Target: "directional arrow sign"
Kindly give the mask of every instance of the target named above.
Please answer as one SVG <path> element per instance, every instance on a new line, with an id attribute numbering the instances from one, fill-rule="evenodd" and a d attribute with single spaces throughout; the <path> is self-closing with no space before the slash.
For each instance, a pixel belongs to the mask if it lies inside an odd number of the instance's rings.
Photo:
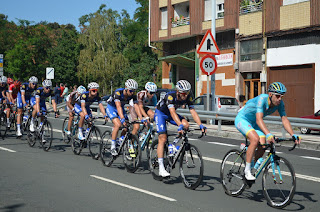
<path id="1" fill-rule="evenodd" d="M 220 51 L 214 38 L 211 32 L 211 30 L 208 30 L 203 38 L 197 51 L 198 54 L 207 54 L 220 55 Z"/>
<path id="2" fill-rule="evenodd" d="M 48 67 L 46 69 L 46 79 L 54 79 L 54 68 Z"/>

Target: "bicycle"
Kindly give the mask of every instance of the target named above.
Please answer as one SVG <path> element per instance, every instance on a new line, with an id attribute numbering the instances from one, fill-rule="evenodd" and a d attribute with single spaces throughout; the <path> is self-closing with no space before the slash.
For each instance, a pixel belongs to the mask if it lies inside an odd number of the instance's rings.
<path id="1" fill-rule="evenodd" d="M 23 118 L 21 131 L 22 131 L 22 134 L 24 134 L 24 132 L 27 132 L 30 125 L 30 123 L 31 121 L 33 108 L 30 106 L 26 108 L 25 107 L 24 112 L 27 112 L 27 114 L 25 117 L 24 113 L 22 114 Z"/>
<path id="2" fill-rule="evenodd" d="M 92 117 L 90 121 L 85 120 L 84 126 L 88 126 L 91 125 L 91 127 L 88 127 L 85 133 L 85 139 L 83 140 L 79 140 L 78 136 L 79 126 L 77 122 L 77 124 L 73 126 L 72 141 L 72 145 L 71 143 L 72 150 L 75 155 L 79 155 L 83 149 L 87 147 L 88 144 L 90 154 L 92 158 L 98 160 L 100 156 L 100 144 L 102 139 L 100 130 L 95 125 L 94 120 L 102 117 Z"/>
<path id="3" fill-rule="evenodd" d="M 126 123 L 128 124 L 121 129 L 126 129 L 126 133 L 124 136 L 124 138 L 121 143 L 117 149 L 117 155 L 115 156 L 114 157 L 111 153 L 111 146 L 112 140 L 111 136 L 112 132 L 108 130 L 104 132 L 102 142 L 101 140 L 100 146 L 100 150 L 101 160 L 104 166 L 110 167 L 116 158 L 120 156 L 121 152 L 123 156 L 123 161 L 126 169 L 128 172 L 133 173 L 138 169 L 141 159 L 141 150 L 138 137 L 135 135 L 131 134 L 133 124 L 137 123 L 141 123 L 142 122 L 135 121 L 133 122 L 128 122 Z"/>
<path id="4" fill-rule="evenodd" d="M 35 119 L 34 121 L 35 131 L 33 132 L 30 131 L 30 128 L 29 130 L 27 139 L 28 141 L 29 146 L 32 147 L 35 145 L 37 139 L 38 139 L 40 144 L 44 151 L 48 151 L 51 148 L 53 137 L 52 125 L 49 120 L 48 122 L 47 115 L 51 112 L 39 112 L 42 114 L 37 118 L 43 118 L 42 122 L 41 123 L 43 124 L 38 124 L 38 119 Z"/>
<path id="5" fill-rule="evenodd" d="M 70 133 L 71 133 L 70 135 L 66 136 L 66 131 L 68 131 L 68 127 L 69 117 L 66 117 L 63 122 L 61 134 L 62 134 L 63 141 L 67 144 L 72 140 L 72 137 L 76 135 L 76 130 L 75 126 L 77 126 L 80 120 L 80 116 L 78 115 L 74 115 L 73 121 L 72 121 Z"/>
<path id="6" fill-rule="evenodd" d="M 276 155 L 275 143 L 267 144 L 260 145 L 271 150 L 255 172 L 254 175 L 257 179 L 262 171 L 263 171 L 262 185 L 263 193 L 269 205 L 275 208 L 284 208 L 291 202 L 295 192 L 296 186 L 296 179 L 295 172 L 289 161 L 282 157 Z M 247 138 L 245 147 L 240 151 L 236 149 L 231 150 L 226 153 L 222 161 L 220 169 L 220 174 L 221 182 L 226 194 L 230 196 L 239 196 L 247 187 L 250 188 L 255 181 L 247 181 L 244 176 L 244 171 L 246 163 L 246 150 L 248 146 Z M 275 142 L 278 143 L 284 141 L 295 141 L 295 138 L 275 138 Z M 281 185 L 285 186 L 287 185 L 289 189 L 280 189 Z M 288 150 L 291 151 L 296 147 L 296 143 L 294 146 Z"/>
<path id="7" fill-rule="evenodd" d="M 9 107 L 10 112 L 9 121 L 9 128 L 6 121 L 5 127 L 6 125 L 3 137 L 4 140 L 4 138 L 7 134 L 7 132 L 11 130 L 12 128 L 15 132 L 17 128 L 16 124 L 16 120 L 17 110 L 16 105 L 10 105 Z M 7 120 L 7 118 L 4 119 Z"/>
<path id="8" fill-rule="evenodd" d="M 5 111 L 4 113 L 5 107 L 5 106 L 2 102 L 0 105 L 0 135 L 2 138 L 3 140 L 4 138 L 4 136 L 2 134 L 6 131 L 7 123 L 7 119 Z"/>
<path id="9" fill-rule="evenodd" d="M 164 148 L 164 152 L 163 161 L 165 169 L 170 173 L 172 169 L 174 169 L 177 162 L 179 161 L 179 169 L 180 175 L 186 188 L 194 190 L 199 186 L 202 181 L 203 177 L 204 164 L 203 163 L 202 155 L 199 150 L 195 145 L 189 143 L 188 134 L 191 130 L 184 129 L 184 133 L 178 136 L 182 142 L 178 150 L 172 155 L 168 153 L 169 140 L 166 141 Z M 160 181 L 164 178 L 158 175 L 159 171 L 158 157 L 157 154 L 158 139 L 154 140 L 150 148 L 149 165 L 153 178 Z M 202 135 L 197 138 L 202 138 L 206 133 L 202 132 Z M 168 135 L 168 139 L 171 135 Z"/>

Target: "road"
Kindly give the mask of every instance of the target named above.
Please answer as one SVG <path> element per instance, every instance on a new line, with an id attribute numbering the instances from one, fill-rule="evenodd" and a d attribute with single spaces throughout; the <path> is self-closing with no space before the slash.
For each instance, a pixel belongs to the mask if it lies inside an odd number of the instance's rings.
<path id="1" fill-rule="evenodd" d="M 220 162 L 226 152 L 233 148 L 238 148 L 241 141 L 237 140 L 208 136 L 200 140 L 194 135 L 191 142 L 199 147 L 204 159 L 204 176 L 203 183 L 194 191 L 185 188 L 179 177 L 178 169 L 173 170 L 172 177 L 164 182 L 154 180 L 147 169 L 147 165 L 145 152 L 143 152 L 143 163 L 141 168 L 134 174 L 127 173 L 123 165 L 121 156 L 117 159 L 111 168 L 104 167 L 101 162 L 90 158 L 88 150 L 84 149 L 81 155 L 77 156 L 72 153 L 70 145 L 62 142 L 60 131 L 63 116 L 59 119 L 49 118 L 54 127 L 54 138 L 53 145 L 49 152 L 45 152 L 36 144 L 34 148 L 29 147 L 25 138 L 16 139 L 12 131 L 10 137 L 0 141 L 0 211 L 145 211 L 244 211 L 249 209 L 253 211 L 276 211 L 268 206 L 262 192 L 261 176 L 251 188 L 238 197 L 230 197 L 225 194 L 220 182 Z M 276 149 L 281 156 L 285 157 L 292 163 L 297 175 L 297 187 L 293 202 L 284 210 L 297 211 L 303 210 L 310 211 L 319 211 L 320 189 L 320 151 L 297 149 L 292 152 L 288 152 L 287 147 L 280 147 Z M 99 126 L 102 130 L 111 129 L 110 125 L 106 127 Z"/>

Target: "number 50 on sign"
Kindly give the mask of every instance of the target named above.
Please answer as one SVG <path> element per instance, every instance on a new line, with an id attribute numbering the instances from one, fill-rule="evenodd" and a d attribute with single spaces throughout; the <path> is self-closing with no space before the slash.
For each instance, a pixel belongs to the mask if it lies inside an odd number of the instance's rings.
<path id="1" fill-rule="evenodd" d="M 216 72 L 217 67 L 217 63 L 216 59 L 212 56 L 211 55 L 207 55 L 201 59 L 200 63 L 200 67 L 203 73 L 207 75 L 211 75 Z"/>

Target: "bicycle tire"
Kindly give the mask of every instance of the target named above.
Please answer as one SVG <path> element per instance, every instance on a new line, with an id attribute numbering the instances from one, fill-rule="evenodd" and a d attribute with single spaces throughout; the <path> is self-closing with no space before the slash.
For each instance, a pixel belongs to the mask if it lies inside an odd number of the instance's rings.
<path id="1" fill-rule="evenodd" d="M 95 127 L 90 131 L 90 133 L 87 138 L 87 141 L 89 146 L 89 150 L 90 154 L 93 159 L 98 160 L 100 156 L 100 144 L 102 139 L 101 138 L 101 133 L 99 129 Z"/>
<path id="2" fill-rule="evenodd" d="M 130 138 L 126 139 L 124 144 L 123 153 L 123 160 L 126 170 L 130 173 L 134 173 L 139 167 L 141 159 L 141 149 L 138 137 L 135 135 L 131 135 Z M 132 145 L 134 152 L 131 152 L 130 154 L 130 145 Z"/>
<path id="3" fill-rule="evenodd" d="M 27 138 L 28 144 L 31 148 L 32 147 L 35 145 L 37 137 L 36 139 L 36 132 L 31 132 L 29 131 L 27 135 Z"/>
<path id="4" fill-rule="evenodd" d="M 164 178 L 160 176 L 159 175 L 159 169 L 158 158 L 157 153 L 158 139 L 157 139 L 152 142 L 149 153 L 149 165 L 150 171 L 154 179 L 160 181 Z M 164 150 L 163 161 L 165 169 L 167 169 L 169 165 L 169 161 L 167 157 L 167 151 L 168 147 L 167 146 L 167 141 L 164 146 Z"/>
<path id="5" fill-rule="evenodd" d="M 0 134 L 3 139 L 4 139 L 4 137 L 6 129 L 6 114 L 2 112 L 0 116 Z"/>
<path id="6" fill-rule="evenodd" d="M 28 129 L 30 125 L 31 120 L 31 116 L 29 116 L 26 122 L 23 123 L 22 121 L 22 126 L 21 131 L 22 129 L 22 134 L 25 134 L 23 133 L 28 132 Z"/>
<path id="7" fill-rule="evenodd" d="M 279 164 L 282 177 L 282 182 L 279 181 L 279 172 L 277 168 L 275 168 L 275 175 L 273 176 L 272 166 L 272 162 L 270 160 L 265 168 L 263 175 L 262 182 L 263 193 L 268 203 L 271 207 L 280 209 L 285 207 L 290 204 L 292 200 L 295 193 L 296 187 L 296 179 L 295 172 L 290 162 L 286 159 L 282 157 L 276 156 L 274 161 L 275 165 Z M 284 187 L 284 185 L 287 185 L 289 189 L 287 190 L 280 189 L 279 186 Z M 276 189 L 272 189 L 271 186 L 279 188 L 279 191 L 276 191 Z M 282 199 L 281 201 L 278 199 Z M 270 184 L 270 189 L 269 187 Z"/>
<path id="8" fill-rule="evenodd" d="M 115 158 L 111 153 L 111 143 L 112 139 L 111 136 L 112 132 L 108 130 L 106 130 L 102 135 L 102 137 L 100 145 L 100 155 L 101 161 L 104 166 L 110 167 L 113 162 Z"/>
<path id="9" fill-rule="evenodd" d="M 52 127 L 51 123 L 47 120 L 45 124 L 43 125 L 42 132 L 42 138 L 40 138 L 41 140 L 41 144 L 44 151 L 48 151 L 51 147 L 53 138 L 53 134 Z M 45 140 L 45 142 L 42 141 Z"/>
<path id="10" fill-rule="evenodd" d="M 83 142 L 80 141 L 77 136 L 78 135 L 78 131 L 79 129 L 78 125 L 75 125 L 74 128 L 75 132 L 75 136 L 74 134 L 71 138 L 72 143 L 71 141 L 71 148 L 73 152 L 75 155 L 79 155 L 81 152 L 83 148 Z"/>
<path id="11" fill-rule="evenodd" d="M 246 163 L 244 156 L 239 150 L 234 149 L 229 151 L 225 154 L 225 155 L 221 163 L 220 172 L 220 174 L 221 182 L 226 194 L 230 196 L 239 196 L 245 190 L 246 186 L 244 176 L 244 171 Z M 230 182 L 230 188 L 229 186 L 228 182 L 229 184 Z M 234 186 L 234 190 L 233 188 L 232 186 Z"/>
<path id="12" fill-rule="evenodd" d="M 67 129 L 68 125 L 69 117 L 66 117 L 63 122 L 61 133 L 62 134 L 62 138 L 64 143 L 68 143 L 70 142 L 70 138 L 67 134 L 66 136 L 65 130 Z"/>
<path id="13" fill-rule="evenodd" d="M 180 158 L 180 167 L 179 169 L 180 175 L 186 188 L 194 190 L 195 189 L 199 186 L 202 181 L 203 177 L 204 165 L 202 155 L 198 148 L 192 144 L 187 143 L 183 148 Z M 190 173 L 189 175 L 189 171 L 193 171 L 196 173 Z M 190 162 L 191 159 L 191 164 Z"/>

